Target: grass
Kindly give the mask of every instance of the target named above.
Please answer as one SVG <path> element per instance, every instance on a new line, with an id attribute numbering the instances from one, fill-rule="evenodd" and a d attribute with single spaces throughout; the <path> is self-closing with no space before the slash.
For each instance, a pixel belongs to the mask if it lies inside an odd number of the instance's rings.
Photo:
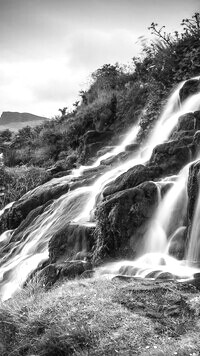
<path id="1" fill-rule="evenodd" d="M 30 284 L 13 299 L 0 304 L 0 348 L 2 356 L 36 355 L 45 356 L 84 355 L 98 356 L 109 355 L 139 355 L 146 356 L 151 355 L 180 356 L 199 355 L 200 342 L 199 338 L 200 324 L 198 320 L 200 299 L 198 291 L 180 290 L 172 287 L 168 284 L 161 288 L 149 288 L 147 284 L 140 285 L 136 282 L 132 281 L 96 279 L 81 279 L 72 281 L 65 281 L 51 290 L 45 291 L 41 284 Z M 185 302 L 180 306 L 177 313 L 167 314 L 166 309 L 181 300 Z M 191 299 L 195 302 L 186 302 Z M 154 316 L 159 311 L 160 315 Z"/>
<path id="2" fill-rule="evenodd" d="M 12 168 L 5 167 L 4 171 L 3 184 L 5 188 L 3 197 L 0 201 L 0 209 L 9 203 L 18 199 L 28 191 L 33 189 L 35 187 L 44 183 L 49 179 L 49 175 L 44 168 L 36 167 L 32 166 L 28 167 L 26 165 L 22 166 L 19 166 Z"/>

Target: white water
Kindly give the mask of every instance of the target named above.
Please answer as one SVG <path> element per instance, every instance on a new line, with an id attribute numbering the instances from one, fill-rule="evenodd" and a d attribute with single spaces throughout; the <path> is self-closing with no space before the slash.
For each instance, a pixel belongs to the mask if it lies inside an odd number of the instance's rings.
<path id="1" fill-rule="evenodd" d="M 172 182 L 172 186 L 161 201 L 152 219 L 147 233 L 145 234 L 144 239 L 145 242 L 144 253 L 153 252 L 166 253 L 168 248 L 168 238 L 178 227 L 183 225 L 183 220 L 186 215 L 188 198 L 187 195 L 187 182 L 190 164 L 188 164 L 180 173 L 175 182 L 169 178 L 168 182 Z M 166 178 L 164 182 L 167 182 Z"/>
<path id="2" fill-rule="evenodd" d="M 192 223 L 192 227 L 190 235 L 190 240 L 189 244 L 188 249 L 187 259 L 189 263 L 190 264 L 194 262 L 200 261 L 200 193 L 199 193 L 196 204 L 195 211 Z"/>
<path id="3" fill-rule="evenodd" d="M 199 109 L 200 94 L 192 96 L 183 104 L 181 108 L 177 107 L 179 87 L 172 95 L 169 100 L 165 109 L 147 142 L 148 147 L 143 155 L 139 151 L 133 154 L 132 158 L 126 162 L 113 168 L 97 179 L 93 185 L 76 189 L 76 190 L 67 193 L 47 207 L 41 215 L 34 219 L 32 223 L 24 230 L 19 242 L 16 242 L 11 250 L 0 262 L 0 291 L 2 295 L 2 299 L 7 299 L 24 283 L 28 276 L 38 265 L 42 261 L 48 258 L 48 243 L 50 239 L 60 228 L 65 227 L 67 223 L 71 221 L 82 223 L 87 223 L 91 217 L 91 213 L 95 207 L 96 200 L 105 186 L 130 168 L 137 164 L 144 164 L 150 157 L 155 146 L 162 143 L 166 140 L 177 123 L 179 116 L 185 113 Z M 134 126 L 122 143 L 113 150 L 97 159 L 97 160 L 92 166 L 84 167 L 74 170 L 70 176 L 56 179 L 45 184 L 65 184 L 69 182 L 71 178 L 80 176 L 84 170 L 90 169 L 99 166 L 102 160 L 116 154 L 124 151 L 127 144 L 135 142 L 139 128 L 138 126 Z M 83 241 L 82 251 L 86 249 L 85 242 Z M 74 240 L 74 248 L 76 252 L 76 242 Z M 38 191 L 39 187 L 33 191 Z M 26 196 L 33 193 L 29 192 Z"/>

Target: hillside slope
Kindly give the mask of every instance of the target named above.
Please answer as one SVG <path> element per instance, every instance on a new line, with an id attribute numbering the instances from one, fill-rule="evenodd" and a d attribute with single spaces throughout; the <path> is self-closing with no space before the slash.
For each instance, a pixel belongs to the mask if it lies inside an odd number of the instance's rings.
<path id="1" fill-rule="evenodd" d="M 47 117 L 43 117 L 28 113 L 24 113 L 5 111 L 7 112 L 3 112 L 0 118 L 0 131 L 2 131 L 8 129 L 15 132 L 21 129 L 26 126 L 34 127 L 41 124 L 45 121 L 49 119 L 45 118 Z"/>

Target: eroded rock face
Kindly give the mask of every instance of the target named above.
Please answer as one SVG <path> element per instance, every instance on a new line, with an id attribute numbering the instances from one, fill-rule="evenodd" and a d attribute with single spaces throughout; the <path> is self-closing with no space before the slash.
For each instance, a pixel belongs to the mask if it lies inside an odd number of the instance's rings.
<path id="1" fill-rule="evenodd" d="M 146 225 L 153 213 L 158 201 L 158 191 L 155 183 L 151 182 L 145 182 L 134 188 L 124 190 L 108 197 L 99 207 L 97 211 L 97 225 L 95 233 L 96 238 L 94 258 L 95 262 L 102 258 L 108 257 L 124 256 L 133 258 L 137 249 L 137 245 L 146 228 Z"/>
<path id="2" fill-rule="evenodd" d="M 1 218 L 0 227 L 0 233 L 7 229 L 16 229 L 26 218 L 30 212 L 41 206 L 43 206 L 47 203 L 53 200 L 58 198 L 64 194 L 69 190 L 68 180 L 62 182 L 58 179 L 44 184 L 27 193 L 21 198 L 13 204 L 12 208 L 5 212 Z"/>
<path id="3" fill-rule="evenodd" d="M 193 141 L 189 138 L 184 140 L 179 141 L 179 140 L 169 142 L 156 146 L 153 152 L 150 160 L 150 164 L 157 166 L 166 174 L 164 175 L 174 174 L 178 173 L 193 157 L 195 152 L 195 148 L 191 141 Z"/>
<path id="4" fill-rule="evenodd" d="M 188 224 L 191 225 L 195 210 L 196 202 L 198 197 L 200 186 L 200 160 L 191 165 L 189 171 L 189 176 L 187 190 L 188 188 L 188 196 L 189 200 L 188 205 Z"/>
<path id="5" fill-rule="evenodd" d="M 103 192 L 103 196 L 106 197 L 120 191 L 122 191 L 126 189 L 133 188 L 146 181 L 154 180 L 155 179 L 163 175 L 163 169 L 158 166 L 150 166 L 138 165 L 133 167 L 126 172 L 121 175 L 105 188 Z"/>
<path id="6" fill-rule="evenodd" d="M 84 260 L 90 257 L 92 248 L 94 244 L 94 237 L 93 237 L 95 226 L 91 224 L 92 225 L 87 225 L 71 224 L 69 223 L 52 237 L 49 243 L 49 259 L 50 263 L 59 263 L 71 259 Z"/>
<path id="7" fill-rule="evenodd" d="M 188 98 L 190 96 L 199 92 L 200 92 L 200 79 L 189 79 L 191 80 L 187 80 L 182 87 L 179 92 L 180 100 L 182 102 Z"/>
<path id="8" fill-rule="evenodd" d="M 186 226 L 181 226 L 183 227 L 178 228 L 170 239 L 170 243 L 168 253 L 172 256 L 180 260 L 184 258 L 185 252 L 185 244 L 187 235 Z"/>
<path id="9" fill-rule="evenodd" d="M 101 148 L 103 148 L 112 137 L 113 136 L 113 132 L 111 131 L 98 131 L 93 130 L 86 132 L 86 133 L 83 137 L 83 142 L 81 156 L 82 154 L 82 160 L 84 161 L 90 158 L 90 157 L 94 157 Z"/>

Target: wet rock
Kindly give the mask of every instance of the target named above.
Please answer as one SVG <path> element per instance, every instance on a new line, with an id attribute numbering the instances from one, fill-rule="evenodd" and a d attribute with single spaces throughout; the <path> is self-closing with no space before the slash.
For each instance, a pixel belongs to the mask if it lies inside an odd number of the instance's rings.
<path id="1" fill-rule="evenodd" d="M 132 144 L 130 144 L 125 147 L 125 151 L 130 152 L 134 152 L 138 151 L 138 150 L 140 147 L 140 145 L 136 143 Z"/>
<path id="2" fill-rule="evenodd" d="M 200 92 L 200 79 L 189 79 L 191 80 L 187 80 L 182 87 L 179 92 L 180 100 L 182 102 L 192 95 L 197 93 Z"/>
<path id="3" fill-rule="evenodd" d="M 94 242 L 93 234 L 95 227 L 94 225 L 84 225 L 72 224 L 68 224 L 55 234 L 51 239 L 49 243 L 49 257 L 50 263 L 55 263 L 55 262 L 59 263 L 72 258 L 75 259 L 87 260 L 89 258 Z"/>
<path id="4" fill-rule="evenodd" d="M 126 266 L 121 266 L 119 270 L 119 274 L 121 275 L 134 276 L 135 276 L 138 271 L 138 268 L 137 268 L 133 266 L 129 266 L 125 265 Z"/>
<path id="5" fill-rule="evenodd" d="M 105 188 L 103 192 L 103 196 L 105 197 L 107 196 L 126 189 L 133 188 L 146 181 L 154 180 L 154 179 L 159 177 L 162 176 L 163 172 L 161 168 L 157 166 L 153 166 L 153 165 L 148 167 L 143 165 L 136 165 L 121 175 Z"/>
<path id="6" fill-rule="evenodd" d="M 200 183 L 200 160 L 191 165 L 189 171 L 188 185 L 187 186 L 189 202 L 188 203 L 188 221 L 189 225 L 191 225 L 194 214 L 196 202 L 199 193 Z"/>
<path id="7" fill-rule="evenodd" d="M 156 278 L 156 280 L 174 280 L 174 275 L 172 273 L 168 272 L 160 272 Z"/>
<path id="8" fill-rule="evenodd" d="M 38 207 L 43 205 L 52 200 L 52 199 L 56 199 L 67 192 L 69 189 L 68 181 L 61 181 L 59 180 L 55 181 L 55 180 L 46 183 L 30 191 L 24 195 L 17 201 L 13 205 L 9 210 L 4 213 L 1 219 L 0 226 L 0 234 L 5 229 L 14 229 L 18 227 L 23 220 L 27 217 L 30 212 Z"/>
<path id="9" fill-rule="evenodd" d="M 104 147 L 107 142 L 112 138 L 113 134 L 113 132 L 111 131 L 98 131 L 93 130 L 86 132 L 86 133 L 83 137 L 83 139 L 81 151 L 81 159 L 83 162 L 96 155 L 99 150 Z"/>
<path id="10" fill-rule="evenodd" d="M 87 145 L 99 142 L 105 143 L 105 141 L 111 138 L 113 134 L 112 131 L 105 131 L 99 132 L 101 131 L 90 130 L 92 131 L 87 131 L 83 138 L 84 145 Z"/>
<path id="11" fill-rule="evenodd" d="M 176 129 L 178 131 L 184 131 L 195 130 L 199 130 L 200 128 L 200 111 L 196 111 L 192 113 L 187 113 L 179 117 L 178 122 Z"/>
<path id="12" fill-rule="evenodd" d="M 132 151 L 127 151 L 129 152 L 122 152 L 116 155 L 110 157 L 106 159 L 101 161 L 101 164 L 105 165 L 109 165 L 110 166 L 115 165 L 121 163 L 126 160 L 133 155 Z"/>
<path id="13" fill-rule="evenodd" d="M 154 148 L 150 161 L 150 164 L 156 165 L 157 166 L 165 172 L 165 174 L 175 174 L 179 172 L 192 158 L 195 153 L 195 147 L 191 144 L 190 143 L 190 138 L 187 143 L 177 140 L 164 143 L 159 145 Z"/>
<path id="14" fill-rule="evenodd" d="M 170 243 L 168 251 L 169 254 L 174 257 L 180 260 L 184 258 L 185 250 L 185 245 L 187 233 L 186 228 L 186 226 L 181 226 L 183 227 L 178 228 L 172 236 L 171 238 L 170 236 Z"/>
<path id="15" fill-rule="evenodd" d="M 51 287 L 59 278 L 60 274 L 60 271 L 58 267 L 54 264 L 49 264 L 38 273 L 38 277 L 43 281 L 45 286 L 47 287 Z"/>
<path id="16" fill-rule="evenodd" d="M 133 257 L 141 242 L 141 239 L 147 227 L 147 223 L 152 215 L 158 200 L 157 187 L 153 182 L 145 182 L 135 188 L 125 190 L 109 196 L 106 200 L 102 202 L 97 210 L 97 226 L 95 231 L 96 241 L 94 256 L 94 260 L 107 256 L 114 257 L 118 256 L 125 257 Z"/>
<path id="17" fill-rule="evenodd" d="M 72 279 L 76 277 L 84 274 L 84 272 L 85 272 L 92 269 L 92 265 L 91 262 L 83 261 L 68 261 L 70 262 L 66 262 L 60 269 L 60 275 L 61 279 L 63 277 L 70 279 Z"/>

